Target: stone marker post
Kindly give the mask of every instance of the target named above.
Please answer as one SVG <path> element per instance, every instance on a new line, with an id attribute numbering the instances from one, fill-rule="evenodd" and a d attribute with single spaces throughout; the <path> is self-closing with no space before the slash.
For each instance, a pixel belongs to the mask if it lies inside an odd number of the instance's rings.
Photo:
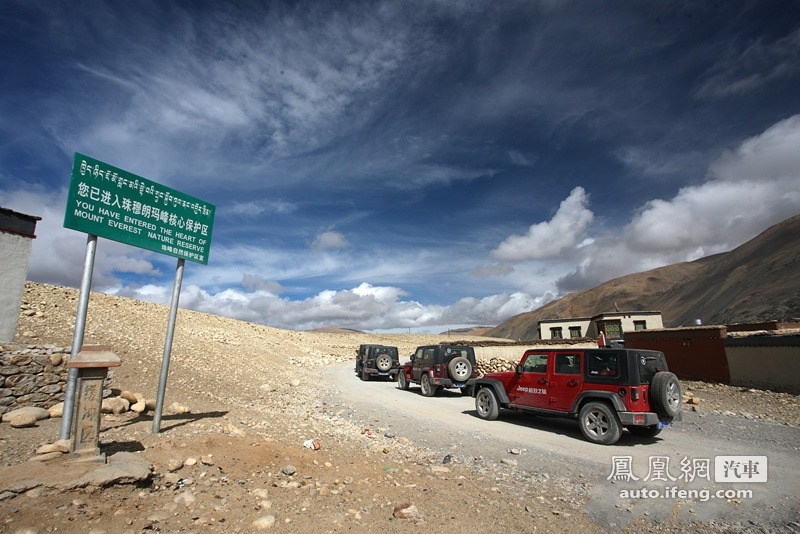
<path id="1" fill-rule="evenodd" d="M 100 414 L 101 416 L 103 384 L 108 374 L 108 368 L 122 365 L 120 359 L 110 351 L 110 347 L 105 345 L 84 345 L 74 359 L 67 363 L 67 368 L 76 368 L 78 372 L 71 433 L 70 456 L 77 458 L 105 463 L 105 456 L 100 453 L 99 444 Z"/>

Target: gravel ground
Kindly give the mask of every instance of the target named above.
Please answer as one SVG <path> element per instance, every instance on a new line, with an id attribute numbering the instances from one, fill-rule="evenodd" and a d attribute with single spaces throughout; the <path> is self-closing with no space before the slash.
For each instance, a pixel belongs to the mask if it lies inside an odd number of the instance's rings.
<path id="1" fill-rule="evenodd" d="M 152 480 L 144 486 L 119 485 L 67 493 L 34 491 L 0 501 L 0 532 L 254 532 L 269 528 L 276 531 L 437 531 L 604 532 L 583 509 L 591 490 L 578 465 L 536 472 L 515 469 L 512 463 L 490 463 L 480 456 L 447 456 L 449 440 L 439 440 L 433 431 L 424 439 L 394 428 L 388 430 L 367 411 L 345 404 L 336 395 L 337 384 L 327 382 L 327 369 L 351 361 L 360 343 L 383 343 L 398 346 L 401 354 L 410 354 L 415 346 L 447 340 L 443 336 L 294 332 L 182 310 L 178 312 L 165 407 L 176 403 L 190 408 L 190 413 L 164 413 L 160 432 L 152 433 L 152 418 L 126 414 L 103 417 L 101 436 L 104 451 L 131 450 L 145 456 L 155 466 Z M 92 293 L 84 342 L 109 345 L 124 363 L 114 371 L 113 387 L 155 397 L 160 372 L 168 309 L 158 305 Z M 686 381 L 685 388 L 699 400 L 682 425 L 700 432 L 726 434 L 733 428 L 739 441 L 767 439 L 778 449 L 797 453 L 800 403 L 794 395 Z M 71 345 L 78 294 L 77 289 L 27 283 L 16 343 Z M 0 424 L 0 462 L 10 468 L 28 460 L 39 445 L 56 441 L 59 421 L 46 419 L 33 429 L 12 429 Z M 638 520 L 624 529 L 631 532 L 691 531 L 696 532 L 795 532 L 787 525 L 727 523 L 723 517 L 713 522 L 657 522 Z M 394 509 L 406 505 L 411 518 L 395 518 Z M 303 445 L 308 439 L 321 443 L 318 451 Z M 491 447 L 491 438 L 474 436 Z"/>

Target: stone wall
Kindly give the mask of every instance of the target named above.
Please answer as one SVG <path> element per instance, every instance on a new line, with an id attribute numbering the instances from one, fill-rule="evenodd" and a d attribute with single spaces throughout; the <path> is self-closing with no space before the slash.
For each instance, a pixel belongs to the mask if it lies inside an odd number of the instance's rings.
<path id="1" fill-rule="evenodd" d="M 64 400 L 66 387 L 67 375 L 66 364 L 70 357 L 71 347 L 59 347 L 51 345 L 36 346 L 32 345 L 0 345 L 0 415 L 12 410 L 26 406 L 48 408 Z"/>

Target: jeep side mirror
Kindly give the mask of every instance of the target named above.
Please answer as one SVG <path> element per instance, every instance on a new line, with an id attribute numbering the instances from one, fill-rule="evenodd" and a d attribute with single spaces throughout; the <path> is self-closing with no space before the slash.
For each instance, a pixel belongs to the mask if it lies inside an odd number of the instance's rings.
<path id="1" fill-rule="evenodd" d="M 523 366 L 520 364 L 519 363 L 516 367 L 516 373 L 517 375 L 521 375 L 523 371 Z"/>

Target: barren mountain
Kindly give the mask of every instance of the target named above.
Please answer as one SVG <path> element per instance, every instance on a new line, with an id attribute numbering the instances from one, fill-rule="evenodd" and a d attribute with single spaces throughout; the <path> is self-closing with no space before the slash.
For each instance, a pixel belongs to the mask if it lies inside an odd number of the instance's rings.
<path id="1" fill-rule="evenodd" d="M 573 317 L 587 317 L 617 311 L 661 311 L 666 328 L 691 324 L 698 318 L 705 324 L 726 324 L 795 319 L 800 316 L 800 221 L 799 215 L 773 226 L 752 240 L 729 252 L 620 277 L 593 288 L 571 294 L 535 310 L 515 316 L 487 332 L 487 336 L 521 339 L 538 339 L 537 325 L 540 320 Z"/>

